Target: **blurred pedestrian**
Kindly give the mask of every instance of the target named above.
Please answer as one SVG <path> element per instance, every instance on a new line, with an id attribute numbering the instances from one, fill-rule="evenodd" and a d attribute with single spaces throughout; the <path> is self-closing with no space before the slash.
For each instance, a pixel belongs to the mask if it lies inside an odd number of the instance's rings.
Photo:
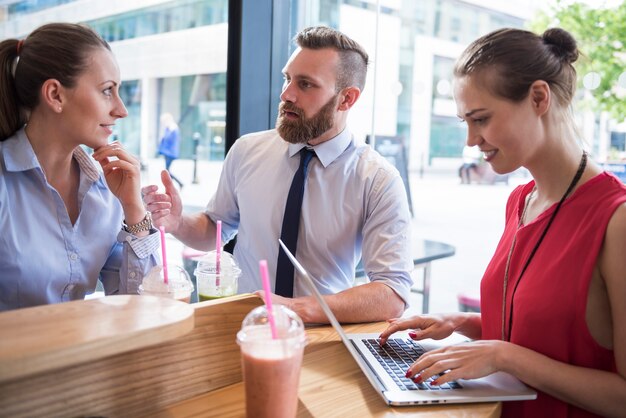
<path id="1" fill-rule="evenodd" d="M 161 138 L 158 151 L 165 159 L 165 168 L 168 172 L 173 180 L 178 184 L 181 190 L 185 184 L 171 172 L 171 166 L 174 160 L 175 160 L 179 157 L 180 141 L 180 129 L 173 116 L 169 113 L 164 113 L 161 117 L 161 127 L 163 130 L 163 134 Z"/>

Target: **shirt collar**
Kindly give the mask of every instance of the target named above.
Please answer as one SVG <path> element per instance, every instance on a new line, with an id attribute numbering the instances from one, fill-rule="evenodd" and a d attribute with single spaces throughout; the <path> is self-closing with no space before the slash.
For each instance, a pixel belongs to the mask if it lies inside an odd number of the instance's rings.
<path id="1" fill-rule="evenodd" d="M 73 154 L 74 159 L 78 162 L 80 169 L 87 177 L 87 178 L 93 182 L 97 181 L 99 178 L 99 172 L 96 166 L 91 158 L 87 153 L 82 147 L 79 146 L 74 149 Z"/>
<path id="2" fill-rule="evenodd" d="M 322 143 L 312 147 L 305 144 L 289 144 L 288 153 L 290 157 L 291 157 L 299 153 L 302 148 L 307 147 L 314 150 L 317 157 L 323 166 L 326 167 L 329 165 L 343 153 L 353 141 L 353 134 L 346 128 L 339 134 L 333 138 Z"/>
<path id="3" fill-rule="evenodd" d="M 5 164 L 7 171 L 19 172 L 34 169 L 41 169 L 39 162 L 25 133 L 25 129 L 23 127 L 3 143 Z M 94 182 L 99 179 L 99 173 L 95 165 L 89 156 L 81 146 L 74 148 L 73 155 L 79 165 L 80 171 L 86 175 L 88 179 Z"/>
<path id="4" fill-rule="evenodd" d="M 18 172 L 38 168 L 40 168 L 40 165 L 25 132 L 24 128 L 22 128 L 3 143 L 4 152 L 3 153 L 4 160 L 7 171 Z"/>

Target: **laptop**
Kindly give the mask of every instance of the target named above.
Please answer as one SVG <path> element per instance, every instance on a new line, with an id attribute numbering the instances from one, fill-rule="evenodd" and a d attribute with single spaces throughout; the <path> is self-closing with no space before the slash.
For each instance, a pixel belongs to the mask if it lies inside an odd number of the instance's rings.
<path id="1" fill-rule="evenodd" d="M 439 386 L 430 386 L 428 381 L 416 384 L 405 377 L 406 370 L 421 353 L 444 346 L 469 340 L 459 334 L 437 341 L 429 339 L 414 341 L 408 337 L 408 331 L 394 334 L 389 339 L 386 345 L 381 347 L 378 342 L 378 334 L 349 334 L 345 332 L 315 285 L 313 279 L 279 238 L 279 243 L 296 269 L 304 280 L 312 294 L 317 300 L 347 349 L 371 384 L 388 405 L 399 406 L 426 404 L 461 403 L 531 400 L 536 398 L 536 392 L 511 375 L 503 372 L 498 372 L 483 378 L 468 380 L 462 379 Z"/>

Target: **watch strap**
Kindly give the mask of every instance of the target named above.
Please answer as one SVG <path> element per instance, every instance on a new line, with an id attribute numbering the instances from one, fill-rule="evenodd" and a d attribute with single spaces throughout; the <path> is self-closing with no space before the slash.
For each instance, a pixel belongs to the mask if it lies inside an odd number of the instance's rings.
<path id="1" fill-rule="evenodd" d="M 146 212 L 146 214 L 142 220 L 138 223 L 132 225 L 128 225 L 124 220 L 123 224 L 123 228 L 125 231 L 134 235 L 140 232 L 146 231 L 150 231 L 153 225 L 151 217 L 150 212 Z"/>

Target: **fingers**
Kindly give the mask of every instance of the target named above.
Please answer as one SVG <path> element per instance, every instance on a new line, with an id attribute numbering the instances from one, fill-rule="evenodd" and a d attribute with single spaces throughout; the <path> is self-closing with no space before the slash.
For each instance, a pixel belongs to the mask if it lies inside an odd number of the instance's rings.
<path id="1" fill-rule="evenodd" d="M 412 332 L 409 332 L 409 337 L 415 340 L 421 340 L 427 338 L 438 340 L 448 337 L 455 331 L 454 315 L 442 314 L 437 315 L 421 315 L 393 322 L 386 331 L 390 331 L 394 332 L 400 330 L 412 328 Z"/>
<path id="2" fill-rule="evenodd" d="M 282 305 L 290 309 L 294 310 L 294 312 L 298 313 L 294 308 L 293 303 L 292 303 L 294 299 L 290 298 L 286 298 L 276 294 L 272 293 L 266 293 L 262 290 L 257 290 L 252 293 L 262 298 L 265 303 L 267 303 L 267 297 L 271 298 L 272 305 Z"/>
<path id="3" fill-rule="evenodd" d="M 172 202 L 171 196 L 161 193 L 157 193 L 159 186 L 153 185 L 142 187 L 141 192 L 144 205 L 147 211 L 151 212 L 152 220 L 156 226 L 160 226 L 163 224 L 159 221 L 171 214 Z"/>
<path id="4" fill-rule="evenodd" d="M 154 203 L 166 202 L 171 203 L 172 197 L 165 193 L 158 193 L 158 186 L 154 185 L 149 185 L 141 188 L 141 194 L 145 205 L 148 206 Z"/>
<path id="5" fill-rule="evenodd" d="M 430 328 L 425 329 L 421 329 L 416 327 L 408 333 L 409 337 L 414 340 L 420 340 L 431 337 L 431 332 Z"/>
<path id="6" fill-rule="evenodd" d="M 142 188 L 141 191 L 143 202 L 146 209 L 152 214 L 152 218 L 156 226 L 165 226 L 169 232 L 175 235 L 182 222 L 182 203 L 178 191 L 174 185 L 169 173 L 164 169 L 161 173 L 161 179 L 165 189 L 165 193 L 160 193 L 158 185 L 149 185 Z"/>
<path id="7" fill-rule="evenodd" d="M 418 315 L 413 317 L 404 319 L 399 319 L 395 318 L 388 321 L 389 323 L 388 327 L 381 333 L 379 337 L 381 345 L 384 345 L 389 337 L 396 332 L 405 330 L 411 328 L 418 328 L 422 321 Z"/>
<path id="8" fill-rule="evenodd" d="M 102 165 L 102 164 L 106 165 L 106 163 L 114 161 L 119 160 L 125 161 L 129 163 L 134 167 L 138 169 L 140 168 L 140 164 L 138 160 L 123 147 L 119 142 L 116 141 L 111 143 L 97 149 L 91 156 Z"/>
<path id="9" fill-rule="evenodd" d="M 161 219 L 165 218 L 171 214 L 171 210 L 172 206 L 169 196 L 164 194 L 151 194 L 143 197 L 144 201 L 144 205 L 147 211 L 151 212 L 152 219 L 155 225 L 160 226 L 162 225 Z"/>
<path id="10" fill-rule="evenodd" d="M 152 219 L 154 224 L 157 226 L 166 226 L 165 224 L 160 221 L 160 220 L 166 218 L 169 214 L 170 216 L 171 210 L 169 209 L 160 209 L 156 210 L 154 209 L 152 210 L 148 209 L 148 210 L 151 214 Z"/>
<path id="11" fill-rule="evenodd" d="M 158 186 L 156 185 L 150 185 L 142 187 L 141 192 L 142 196 L 144 196 L 157 192 L 158 188 Z"/>
<path id="12" fill-rule="evenodd" d="M 472 378 L 470 377 L 465 377 L 466 371 L 466 367 L 464 367 L 459 363 L 452 360 L 438 362 L 416 374 L 412 378 L 412 380 L 417 383 L 426 382 L 433 386 L 440 386 L 444 384 L 466 378 Z M 411 373 L 408 371 L 407 375 Z"/>
<path id="13" fill-rule="evenodd" d="M 168 171 L 166 170 L 162 170 L 161 173 L 161 179 L 163 184 L 165 188 L 165 192 L 171 196 L 178 196 L 178 191 L 174 185 L 174 183 Z"/>
<path id="14" fill-rule="evenodd" d="M 445 353 L 438 352 L 438 350 L 435 350 L 422 355 L 408 369 L 405 376 L 414 380 L 420 380 L 424 381 L 453 368 L 453 360 L 447 358 Z"/>
<path id="15" fill-rule="evenodd" d="M 135 173 L 136 177 L 139 177 L 139 166 L 137 162 L 137 166 L 133 163 L 119 159 L 117 160 L 110 160 L 106 158 L 102 160 L 98 160 L 98 162 L 101 166 L 105 175 L 106 176 L 111 173 L 117 170 L 122 170 L 128 173 Z"/>
<path id="16" fill-rule="evenodd" d="M 113 142 L 95 150 L 92 156 L 100 165 L 102 167 L 104 175 L 107 177 L 107 181 L 115 181 L 109 176 L 113 173 L 118 171 L 127 179 L 133 178 L 139 180 L 141 167 L 139 162 L 134 156 L 127 152 L 119 142 Z"/>
<path id="17" fill-rule="evenodd" d="M 439 385 L 460 379 L 473 379 L 483 377 L 498 371 L 494 351 L 501 346 L 501 342 L 481 341 L 449 346 L 430 351 L 419 357 L 407 370 L 406 377 L 412 379 L 417 383 L 431 379 L 430 384 Z"/>
<path id="18" fill-rule="evenodd" d="M 162 171 L 162 179 L 167 193 L 158 193 L 159 186 L 155 185 L 149 185 L 141 188 L 141 193 L 144 204 L 147 210 L 151 212 L 154 220 L 167 215 L 172 207 L 173 198 L 168 191 L 168 187 L 166 183 L 169 183 L 171 191 L 172 187 L 176 193 L 176 191 L 172 184 L 172 180 L 165 170 L 166 176 L 164 176 Z"/>

